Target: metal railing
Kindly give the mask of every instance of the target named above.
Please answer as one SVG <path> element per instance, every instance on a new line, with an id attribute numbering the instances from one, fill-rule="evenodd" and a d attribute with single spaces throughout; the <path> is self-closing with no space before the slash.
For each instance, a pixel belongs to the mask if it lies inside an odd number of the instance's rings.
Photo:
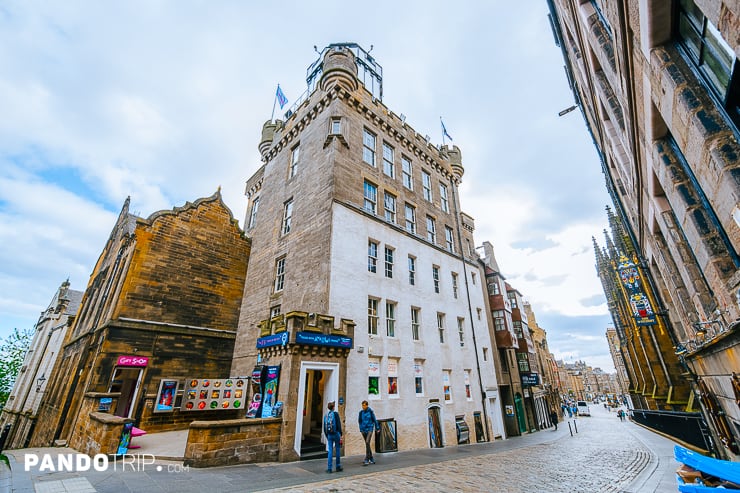
<path id="1" fill-rule="evenodd" d="M 713 451 L 713 446 L 706 423 L 700 413 L 694 413 L 674 411 L 663 411 L 635 409 L 630 411 L 631 418 L 636 422 L 642 425 L 708 452 Z"/>

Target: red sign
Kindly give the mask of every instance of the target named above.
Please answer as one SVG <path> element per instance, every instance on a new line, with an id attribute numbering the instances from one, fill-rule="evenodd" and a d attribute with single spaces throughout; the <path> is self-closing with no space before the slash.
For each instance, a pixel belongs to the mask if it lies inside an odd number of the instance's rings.
<path id="1" fill-rule="evenodd" d="M 149 357 L 133 356 L 119 356 L 117 362 L 117 366 L 122 366 L 143 367 L 147 366 Z"/>

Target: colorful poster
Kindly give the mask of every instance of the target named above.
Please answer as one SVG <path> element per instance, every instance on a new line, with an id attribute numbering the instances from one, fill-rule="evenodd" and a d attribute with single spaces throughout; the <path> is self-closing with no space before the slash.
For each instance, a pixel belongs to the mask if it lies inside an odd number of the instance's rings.
<path id="1" fill-rule="evenodd" d="M 122 433 L 119 442 L 116 454 L 119 455 L 124 455 L 127 453 L 130 443 L 131 439 L 131 435 L 133 428 L 133 422 L 128 422 L 123 425 Z"/>
<path id="2" fill-rule="evenodd" d="M 261 418 L 272 417 L 272 411 L 276 401 L 277 401 L 277 395 L 279 379 L 280 366 L 268 366 L 266 373 L 264 387 Z"/>
<path id="3" fill-rule="evenodd" d="M 261 416 L 262 396 L 263 390 L 262 383 L 263 379 L 262 377 L 263 371 L 267 371 L 263 365 L 258 365 L 253 369 L 251 381 L 252 398 L 247 412 L 246 417 L 250 418 L 254 418 Z"/>
<path id="4" fill-rule="evenodd" d="M 176 380 L 163 379 L 161 380 L 155 406 L 153 412 L 172 412 L 174 409 L 174 404 L 177 392 L 178 381 Z"/>

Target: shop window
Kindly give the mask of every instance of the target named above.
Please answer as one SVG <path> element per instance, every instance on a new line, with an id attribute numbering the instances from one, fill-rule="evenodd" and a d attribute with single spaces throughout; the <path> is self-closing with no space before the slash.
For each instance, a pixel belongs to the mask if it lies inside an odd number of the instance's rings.
<path id="1" fill-rule="evenodd" d="M 414 368 L 415 390 L 416 396 L 424 396 L 423 373 L 423 360 L 414 360 Z"/>
<path id="2" fill-rule="evenodd" d="M 453 401 L 452 397 L 451 384 L 451 370 L 443 370 L 443 391 L 444 399 L 445 403 L 452 403 Z"/>
<path id="3" fill-rule="evenodd" d="M 368 393 L 369 399 L 380 399 L 380 363 L 379 359 L 371 358 L 368 362 Z"/>
<path id="4" fill-rule="evenodd" d="M 398 360 L 393 359 L 389 359 L 387 368 L 388 376 L 388 396 L 391 398 L 399 398 L 398 379 Z"/>

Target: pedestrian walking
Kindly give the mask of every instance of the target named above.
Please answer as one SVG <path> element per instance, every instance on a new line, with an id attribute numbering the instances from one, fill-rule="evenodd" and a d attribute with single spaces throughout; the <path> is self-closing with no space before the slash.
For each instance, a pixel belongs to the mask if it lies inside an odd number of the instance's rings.
<path id="1" fill-rule="evenodd" d="M 328 411 L 324 418 L 324 433 L 327 439 L 328 451 L 328 458 L 327 473 L 332 473 L 332 462 L 333 456 L 336 457 L 336 471 L 339 472 L 343 470 L 341 463 L 341 457 L 342 429 L 341 420 L 339 414 L 334 410 L 336 402 L 332 401 L 327 404 Z"/>
<path id="2" fill-rule="evenodd" d="M 380 427 L 373 410 L 368 406 L 368 401 L 364 400 L 362 403 L 362 408 L 358 416 L 358 420 L 359 428 L 365 442 L 365 457 L 362 465 L 375 464 L 371 448 L 371 440 L 373 435 L 373 431 L 379 431 Z"/>
<path id="3" fill-rule="evenodd" d="M 558 415 L 553 408 L 552 410 L 551 408 L 550 415 L 550 419 L 555 428 L 555 431 L 557 431 L 558 423 Z"/>

